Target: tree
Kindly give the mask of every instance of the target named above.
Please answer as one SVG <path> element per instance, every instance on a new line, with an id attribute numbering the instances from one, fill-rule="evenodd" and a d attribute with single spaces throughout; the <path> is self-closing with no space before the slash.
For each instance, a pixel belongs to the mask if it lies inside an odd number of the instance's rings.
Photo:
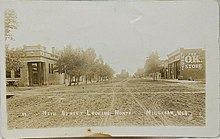
<path id="1" fill-rule="evenodd" d="M 122 69 L 120 74 L 117 74 L 116 77 L 119 78 L 124 79 L 129 77 L 129 73 L 124 69 Z"/>
<path id="2" fill-rule="evenodd" d="M 145 73 L 145 72 L 144 68 L 138 68 L 136 72 L 134 74 L 135 77 L 138 78 L 144 77 Z"/>
<path id="3" fill-rule="evenodd" d="M 157 52 L 152 52 L 148 58 L 146 60 L 144 68 L 145 68 L 145 73 L 149 75 L 150 74 L 154 75 L 153 76 L 153 80 L 157 80 L 157 73 L 160 69 L 159 64 L 160 63 L 159 56 Z"/>
<path id="4" fill-rule="evenodd" d="M 103 81 L 103 78 L 105 73 L 104 68 L 104 64 L 105 64 L 103 59 L 100 55 L 99 58 L 95 60 L 95 71 L 96 69 L 95 74 L 96 74 L 98 78 L 97 81 L 100 82 L 98 81 Z"/>
<path id="5" fill-rule="evenodd" d="M 114 73 L 114 71 L 109 65 L 105 63 L 104 68 L 104 72 L 103 77 L 106 79 L 112 78 Z"/>
<path id="6" fill-rule="evenodd" d="M 95 73 L 95 71 L 94 67 L 96 56 L 95 49 L 91 48 L 89 48 L 84 51 L 85 62 L 86 60 L 84 67 L 84 71 L 86 83 L 87 83 L 89 79 L 90 83 L 94 77 Z"/>
<path id="7" fill-rule="evenodd" d="M 114 72 L 112 68 L 106 63 L 100 63 L 99 67 L 100 65 L 99 69 L 100 73 L 98 74 L 99 76 L 99 80 L 102 81 L 107 80 L 113 77 Z"/>
<path id="8" fill-rule="evenodd" d="M 13 35 L 12 32 L 13 30 L 17 29 L 18 24 L 17 20 L 17 16 L 15 10 L 11 9 L 7 9 L 4 14 L 5 14 L 4 24 L 5 26 L 5 41 L 10 40 L 15 40 Z"/>
<path id="9" fill-rule="evenodd" d="M 6 46 L 6 51 L 5 49 L 6 53 L 6 73 L 9 72 L 9 74 L 12 70 L 14 71 L 18 71 L 21 67 L 22 69 L 23 65 L 21 61 L 21 58 L 25 56 L 25 53 L 23 49 L 21 48 L 11 48 L 11 50 L 7 44 Z"/>
<path id="10" fill-rule="evenodd" d="M 15 71 L 20 69 L 22 66 L 21 59 L 25 54 L 23 49 L 19 48 L 10 48 L 9 45 L 8 41 L 12 40 L 16 40 L 15 39 L 12 32 L 17 29 L 18 24 L 17 20 L 17 16 L 15 10 L 11 9 L 7 9 L 4 14 L 4 27 L 5 31 L 4 33 L 5 37 L 5 41 L 6 45 L 5 44 L 6 61 L 6 72 L 11 72 L 13 70 Z"/>
<path id="11" fill-rule="evenodd" d="M 6 69 L 11 70 L 15 70 L 21 67 L 22 67 L 21 60 L 21 59 L 24 55 L 24 52 L 22 48 L 18 48 L 14 49 L 16 48 L 12 48 L 10 49 L 7 45 L 6 48 Z"/>

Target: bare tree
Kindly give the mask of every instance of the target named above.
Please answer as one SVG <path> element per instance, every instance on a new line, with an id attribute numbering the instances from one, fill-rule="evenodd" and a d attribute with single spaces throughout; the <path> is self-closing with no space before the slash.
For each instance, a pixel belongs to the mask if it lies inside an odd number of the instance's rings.
<path id="1" fill-rule="evenodd" d="M 7 9 L 4 14 L 5 16 L 4 20 L 5 30 L 5 41 L 10 40 L 15 40 L 12 32 L 14 31 L 12 30 L 16 30 L 18 26 L 17 17 L 15 10 L 11 9 Z"/>
<path id="2" fill-rule="evenodd" d="M 6 9 L 4 15 L 4 20 L 5 40 L 6 46 L 5 44 L 6 60 L 6 72 L 11 72 L 13 70 L 15 71 L 20 70 L 18 69 L 22 67 L 21 59 L 25 54 L 24 50 L 22 48 L 18 48 L 14 49 L 15 48 L 10 48 L 9 41 L 15 40 L 14 36 L 13 35 L 13 31 L 17 29 L 18 26 L 17 17 L 15 10 L 11 9 Z"/>

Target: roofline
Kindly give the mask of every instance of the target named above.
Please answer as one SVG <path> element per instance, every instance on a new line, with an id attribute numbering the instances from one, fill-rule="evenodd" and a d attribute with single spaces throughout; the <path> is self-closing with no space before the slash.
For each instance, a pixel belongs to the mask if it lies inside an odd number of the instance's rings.
<path id="1" fill-rule="evenodd" d="M 169 57 L 178 53 L 179 52 L 181 52 L 181 50 L 196 50 L 197 49 L 205 51 L 204 50 L 206 49 L 202 48 L 180 48 L 176 50 L 168 54 L 167 53 L 167 57 Z"/>

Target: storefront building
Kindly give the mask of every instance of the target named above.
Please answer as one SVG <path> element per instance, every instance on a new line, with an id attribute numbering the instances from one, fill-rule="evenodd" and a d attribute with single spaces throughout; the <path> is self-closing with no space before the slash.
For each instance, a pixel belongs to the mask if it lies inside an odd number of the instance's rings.
<path id="1" fill-rule="evenodd" d="M 171 79 L 177 79 L 192 80 L 205 79 L 205 50 L 203 49 L 187 49 L 181 48 L 169 54 L 168 55 L 168 78 Z"/>
<path id="2" fill-rule="evenodd" d="M 54 71 L 54 69 L 56 62 L 58 59 L 58 55 L 55 54 L 55 48 L 52 48 L 52 53 L 46 51 L 46 47 L 40 45 L 36 45 L 34 46 L 23 46 L 25 53 L 25 58 L 24 56 L 21 60 L 22 64 L 22 68 L 20 70 L 20 78 L 18 79 L 19 83 L 18 81 L 19 86 L 36 86 L 45 85 L 60 84 L 64 83 L 64 75 Z"/>

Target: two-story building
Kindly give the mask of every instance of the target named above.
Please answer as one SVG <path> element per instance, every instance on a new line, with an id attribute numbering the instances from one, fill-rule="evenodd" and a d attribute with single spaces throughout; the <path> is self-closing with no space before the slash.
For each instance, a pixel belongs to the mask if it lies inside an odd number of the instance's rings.
<path id="1" fill-rule="evenodd" d="M 25 56 L 22 58 L 21 59 L 22 67 L 19 72 L 20 72 L 19 76 L 17 77 L 19 86 L 27 86 L 44 85 L 59 84 L 63 84 L 64 82 L 64 74 L 58 74 L 60 73 L 54 71 L 55 64 L 59 57 L 58 56 L 55 52 L 55 48 L 53 46 L 52 51 L 53 52 L 48 52 L 46 51 L 46 47 L 40 45 L 37 45 L 33 46 L 23 46 L 24 52 L 25 52 Z"/>
<path id="2" fill-rule="evenodd" d="M 168 78 L 171 79 L 177 79 L 192 80 L 201 79 L 205 79 L 205 50 L 203 49 L 187 49 L 181 48 L 174 51 L 169 54 L 168 55 Z"/>

